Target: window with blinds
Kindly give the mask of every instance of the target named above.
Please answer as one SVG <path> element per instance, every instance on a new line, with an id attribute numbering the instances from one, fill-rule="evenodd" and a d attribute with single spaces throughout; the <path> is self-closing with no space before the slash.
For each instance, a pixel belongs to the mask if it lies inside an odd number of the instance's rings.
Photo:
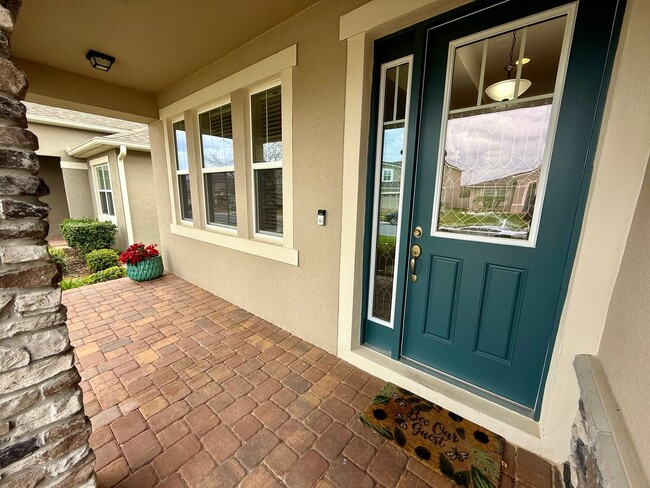
<path id="1" fill-rule="evenodd" d="M 283 232 L 282 177 L 282 127 L 281 86 L 277 86 L 251 95 L 251 107 L 253 158 L 252 164 L 254 176 L 255 194 L 256 231 L 260 233 L 281 236 Z"/>
<path id="2" fill-rule="evenodd" d="M 190 187 L 189 166 L 189 161 L 188 157 L 186 132 L 184 119 L 171 124 L 174 136 L 174 141 L 176 160 L 176 169 L 181 218 L 184 220 L 192 220 L 192 207 Z"/>
<path id="3" fill-rule="evenodd" d="M 201 138 L 202 160 L 202 167 L 206 204 L 207 220 L 209 224 L 236 227 L 237 223 L 233 142 L 231 105 L 229 104 L 199 114 L 199 125 Z"/>

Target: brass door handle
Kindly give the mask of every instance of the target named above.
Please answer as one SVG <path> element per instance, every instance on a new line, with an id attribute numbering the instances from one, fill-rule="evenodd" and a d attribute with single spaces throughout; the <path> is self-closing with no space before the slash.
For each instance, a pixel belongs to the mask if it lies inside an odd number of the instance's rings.
<path id="1" fill-rule="evenodd" d="M 416 265 L 416 259 L 420 256 L 421 252 L 420 246 L 416 244 L 412 246 L 411 251 L 410 269 L 411 271 L 411 282 L 417 282 Z"/>

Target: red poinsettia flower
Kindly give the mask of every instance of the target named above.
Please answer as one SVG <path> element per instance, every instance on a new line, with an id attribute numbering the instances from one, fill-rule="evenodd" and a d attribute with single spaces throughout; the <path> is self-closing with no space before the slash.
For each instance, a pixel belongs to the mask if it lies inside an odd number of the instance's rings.
<path id="1" fill-rule="evenodd" d="M 129 264 L 134 265 L 142 261 L 154 258 L 159 255 L 159 251 L 156 248 L 158 244 L 151 244 L 146 246 L 142 243 L 134 243 L 120 254 L 119 261 L 125 264 Z"/>

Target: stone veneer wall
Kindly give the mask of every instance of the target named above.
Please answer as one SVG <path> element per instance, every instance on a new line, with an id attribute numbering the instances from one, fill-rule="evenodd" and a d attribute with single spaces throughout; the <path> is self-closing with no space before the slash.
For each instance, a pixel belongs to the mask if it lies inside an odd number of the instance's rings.
<path id="1" fill-rule="evenodd" d="M 565 485 L 575 488 L 594 488 L 603 486 L 603 479 L 596 460 L 595 441 L 589 434 L 590 429 L 583 401 L 580 399 L 578 412 L 572 428 L 571 453 L 569 460 L 565 469 Z"/>
<path id="2" fill-rule="evenodd" d="M 93 471 L 95 457 L 88 444 L 91 426 L 83 411 L 82 395 L 66 326 L 66 309 L 61 303 L 61 289 L 56 285 L 60 276 L 59 270 L 50 260 L 45 239 L 48 231 L 47 216 L 50 208 L 38 198 L 49 193 L 46 183 L 38 176 L 39 166 L 35 151 L 38 147 L 37 137 L 26 129 L 25 107 L 21 102 L 29 86 L 24 72 L 11 61 L 9 40 L 21 0 L 0 0 L 0 485 L 4 487 L 26 488 L 33 487 L 95 487 L 96 483 Z"/>
<path id="3" fill-rule="evenodd" d="M 646 481 L 641 478 L 635 468 L 639 464 L 635 453 L 629 449 L 626 431 L 621 427 L 618 410 L 612 399 L 597 358 L 589 355 L 579 355 L 573 360 L 580 391 L 579 409 L 572 429 L 571 452 L 568 461 L 565 465 L 564 476 L 565 485 L 570 488 L 630 488 L 634 486 L 648 486 Z"/>

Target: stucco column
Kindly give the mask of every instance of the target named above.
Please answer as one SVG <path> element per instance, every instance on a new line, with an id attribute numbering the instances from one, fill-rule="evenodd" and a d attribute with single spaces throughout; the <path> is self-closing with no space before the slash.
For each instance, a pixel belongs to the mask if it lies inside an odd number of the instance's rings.
<path id="1" fill-rule="evenodd" d="M 61 304 L 60 273 L 47 252 L 48 215 L 50 207 L 38 199 L 50 191 L 38 175 L 39 165 L 35 152 L 38 148 L 37 138 L 28 130 L 23 101 L 29 83 L 23 71 L 10 60 L 10 37 L 21 1 L 1 0 L 0 6 L 0 485 L 15 488 L 39 486 L 94 487 L 96 483 L 93 471 L 95 457 L 88 444 L 91 426 L 83 411 L 82 395 L 66 324 L 66 308 Z"/>

